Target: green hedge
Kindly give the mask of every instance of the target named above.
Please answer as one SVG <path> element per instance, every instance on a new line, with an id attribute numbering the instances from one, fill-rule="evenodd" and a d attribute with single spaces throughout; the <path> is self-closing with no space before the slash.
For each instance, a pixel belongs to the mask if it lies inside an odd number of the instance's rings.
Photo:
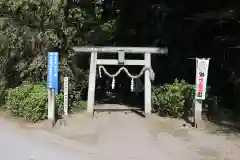
<path id="1" fill-rule="evenodd" d="M 47 103 L 48 99 L 47 90 L 44 84 L 33 84 L 26 82 L 23 83 L 23 84 L 15 88 L 9 89 L 7 92 L 6 102 L 5 109 L 11 113 L 11 115 L 25 118 L 27 120 L 34 122 L 48 118 L 47 117 Z M 75 102 L 77 101 L 70 100 L 69 107 L 70 105 L 70 112 L 73 112 L 80 111 L 84 110 L 86 106 L 85 102 L 81 101 Z M 56 112 L 57 116 L 62 116 L 63 114 L 63 94 L 61 93 L 56 96 Z"/>
<path id="2" fill-rule="evenodd" d="M 160 115 L 169 116 L 177 118 L 183 118 L 187 113 L 190 109 L 192 105 L 192 102 L 194 94 L 194 86 L 185 82 L 184 80 L 180 81 L 176 79 L 173 84 L 166 84 L 162 86 L 153 87 L 152 91 L 152 95 L 153 111 L 154 112 Z"/>

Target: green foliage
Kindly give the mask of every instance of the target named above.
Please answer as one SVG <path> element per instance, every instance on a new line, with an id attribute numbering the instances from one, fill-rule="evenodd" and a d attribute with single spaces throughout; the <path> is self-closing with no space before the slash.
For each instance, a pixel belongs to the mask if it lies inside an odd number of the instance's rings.
<path id="1" fill-rule="evenodd" d="M 0 99 L 6 88 L 11 87 L 15 85 L 19 85 L 22 80 L 40 81 L 46 77 L 46 70 L 47 62 L 45 54 L 47 51 L 57 49 L 60 53 L 60 74 L 69 76 L 72 83 L 71 89 L 76 89 L 79 85 L 79 77 L 85 77 L 79 74 L 83 70 L 83 74 L 87 75 L 88 64 L 80 67 L 74 66 L 74 58 L 72 58 L 73 53 L 70 48 L 77 45 L 100 45 L 154 46 L 168 46 L 170 49 L 169 60 L 164 59 L 162 64 L 158 58 L 153 58 L 156 72 L 165 74 L 158 83 L 170 80 L 173 76 L 192 78 L 188 71 L 189 66 L 194 67 L 192 63 L 182 61 L 188 57 L 211 57 L 214 63 L 210 64 L 213 71 L 209 77 L 215 91 L 215 93 L 223 93 L 229 97 L 227 107 L 234 96 L 237 101 L 240 89 L 236 85 L 239 81 L 240 73 L 238 68 L 239 60 L 236 56 L 234 48 L 239 48 L 240 41 L 238 29 L 240 25 L 239 20 L 239 5 L 240 1 L 197 1 L 194 5 L 189 1 L 136 1 L 124 1 L 121 3 L 115 0 L 111 1 L 97 0 L 92 1 L 82 0 L 0 0 L 0 81 L 0 86 L 2 82 L 5 87 L 0 89 Z M 230 76 L 235 91 L 232 93 L 227 93 L 221 90 L 224 83 L 229 81 Z M 77 59 L 76 63 L 83 65 Z M 88 62 L 85 57 L 83 61 Z M 79 87 L 81 91 L 84 87 Z M 82 81 L 86 81 L 86 77 Z"/>
<path id="2" fill-rule="evenodd" d="M 63 113 L 63 107 L 64 109 L 63 105 L 64 97 L 63 93 L 59 93 L 56 97 L 56 114 L 59 116 L 63 115 L 64 111 Z"/>
<path id="3" fill-rule="evenodd" d="M 177 79 L 171 84 L 166 84 L 162 86 L 158 87 L 154 87 L 152 91 L 152 101 L 154 105 L 153 112 L 163 115 L 174 117 L 181 118 L 184 116 L 191 106 L 191 104 L 193 97 L 194 93 L 193 86 L 189 84 L 184 81 L 178 81 Z"/>
<path id="4" fill-rule="evenodd" d="M 86 101 L 73 101 L 70 107 L 70 113 L 75 113 L 82 112 L 86 109 L 87 103 Z"/>
<path id="5" fill-rule="evenodd" d="M 24 117 L 27 121 L 28 120 L 35 122 L 38 120 L 42 120 L 46 118 L 47 114 L 47 110 L 46 106 L 47 102 L 47 92 L 45 88 L 41 85 L 34 85 L 30 83 L 23 83 L 22 85 L 15 88 L 11 89 L 8 90 L 8 95 L 6 99 L 6 106 L 8 111 L 14 116 Z"/>
<path id="6" fill-rule="evenodd" d="M 77 88 L 82 91 L 86 83 L 87 67 L 83 69 L 78 66 L 78 61 L 72 61 L 75 59 L 74 54 L 71 49 L 72 46 L 89 44 L 98 41 L 105 42 L 101 38 L 108 40 L 112 37 L 111 32 L 114 32 L 115 20 L 110 20 L 103 21 L 99 19 L 97 15 L 102 13 L 101 5 L 99 9 L 95 8 L 95 12 L 93 11 L 92 5 L 98 2 L 88 2 L 82 5 L 78 1 L 58 0 L 5 0 L 0 0 L 0 58 L 1 62 L 0 67 L 0 83 L 5 82 L 7 87 L 12 87 L 17 86 L 24 80 L 35 82 L 39 82 L 46 78 L 47 62 L 46 52 L 58 50 L 60 55 L 59 71 L 61 75 L 69 76 L 72 90 Z M 83 58 L 85 62 L 87 61 L 87 57 Z M 62 79 L 60 79 L 60 87 L 62 83 Z"/>
<path id="7" fill-rule="evenodd" d="M 6 109 L 14 116 L 22 117 L 27 120 L 34 122 L 48 118 L 47 117 L 47 90 L 45 86 L 40 84 L 34 84 L 26 82 L 23 83 L 23 84 L 15 88 L 11 89 L 8 90 L 6 100 Z M 63 115 L 63 94 L 61 93 L 56 96 L 56 114 L 58 117 Z M 72 110 L 75 112 L 84 110 L 86 106 L 83 102 L 73 102 L 71 106 Z"/>

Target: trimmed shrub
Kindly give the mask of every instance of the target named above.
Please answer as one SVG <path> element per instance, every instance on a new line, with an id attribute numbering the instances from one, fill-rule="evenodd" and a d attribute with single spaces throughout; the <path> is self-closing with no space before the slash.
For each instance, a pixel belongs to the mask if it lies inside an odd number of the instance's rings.
<path id="1" fill-rule="evenodd" d="M 8 92 L 6 99 L 6 108 L 13 116 L 17 116 L 22 117 L 28 120 L 35 122 L 38 120 L 42 120 L 46 118 L 47 114 L 47 106 L 46 108 L 47 100 L 47 92 L 45 88 L 41 85 L 34 85 L 30 83 L 26 82 L 23 83 L 23 84 L 15 88 L 9 89 Z"/>
<path id="2" fill-rule="evenodd" d="M 152 92 L 152 102 L 154 106 L 153 108 L 153 112 L 157 113 L 160 115 L 168 116 L 178 118 L 183 118 L 191 108 L 194 93 L 194 89 L 193 86 L 187 83 L 183 80 L 180 81 L 176 79 L 173 84 L 166 84 L 162 86 L 157 87 L 153 87 Z"/>
<path id="3" fill-rule="evenodd" d="M 7 91 L 6 104 L 6 108 L 4 108 L 12 114 L 10 115 L 22 117 L 27 120 L 34 122 L 48 118 L 47 117 L 47 106 L 48 98 L 46 86 L 42 84 L 33 84 L 26 82 L 23 83 L 23 84 L 15 88 L 10 89 Z M 63 114 L 63 103 L 64 97 L 62 93 L 61 93 L 56 96 L 56 116 L 60 118 Z M 68 105 L 72 107 L 71 108 L 70 112 L 73 111 L 75 112 L 85 110 L 86 106 L 85 102 L 81 101 L 77 102 L 73 101 Z"/>

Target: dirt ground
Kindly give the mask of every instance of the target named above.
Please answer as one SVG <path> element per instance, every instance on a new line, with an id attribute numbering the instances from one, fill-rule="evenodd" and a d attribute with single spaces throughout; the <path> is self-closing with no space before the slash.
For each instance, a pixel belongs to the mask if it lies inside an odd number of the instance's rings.
<path id="1" fill-rule="evenodd" d="M 180 120 L 159 117 L 154 115 L 147 118 L 143 118 L 135 113 L 127 112 L 101 112 L 96 114 L 93 116 L 85 113 L 81 114 L 72 115 L 62 120 L 58 121 L 54 129 L 52 129 L 47 121 L 36 124 L 27 124 L 17 120 L 18 124 L 22 124 L 19 127 L 29 130 L 43 131 L 51 136 L 49 137 L 58 137 L 62 139 L 57 143 L 76 150 L 81 154 L 88 155 L 92 160 L 96 159 L 101 160 L 147 160 L 145 159 L 154 160 L 221 160 L 240 160 L 240 137 L 238 133 L 232 132 L 228 132 L 223 128 L 209 122 L 207 122 L 204 128 L 198 129 L 187 126 L 183 127 L 184 121 Z M 66 139 L 65 143 L 62 141 Z"/>

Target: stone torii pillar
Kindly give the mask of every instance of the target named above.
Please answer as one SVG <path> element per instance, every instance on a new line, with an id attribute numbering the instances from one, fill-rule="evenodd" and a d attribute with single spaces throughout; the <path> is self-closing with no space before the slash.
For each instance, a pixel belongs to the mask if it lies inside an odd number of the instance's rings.
<path id="1" fill-rule="evenodd" d="M 90 68 L 89 78 L 88 93 L 87 112 L 93 112 L 94 108 L 95 94 L 96 75 L 97 69 L 97 65 L 137 65 L 144 66 L 147 68 L 151 68 L 151 54 L 167 54 L 168 50 L 167 48 L 144 47 L 143 47 L 73 47 L 73 51 L 80 53 L 91 53 Z M 149 70 L 145 70 L 145 100 L 145 105 L 144 110 L 145 114 L 151 114 L 151 87 L 150 72 Z M 126 60 L 125 57 L 125 53 L 130 54 L 144 54 L 144 60 Z M 118 54 L 118 59 L 98 59 L 97 57 L 98 53 L 113 54 Z"/>

